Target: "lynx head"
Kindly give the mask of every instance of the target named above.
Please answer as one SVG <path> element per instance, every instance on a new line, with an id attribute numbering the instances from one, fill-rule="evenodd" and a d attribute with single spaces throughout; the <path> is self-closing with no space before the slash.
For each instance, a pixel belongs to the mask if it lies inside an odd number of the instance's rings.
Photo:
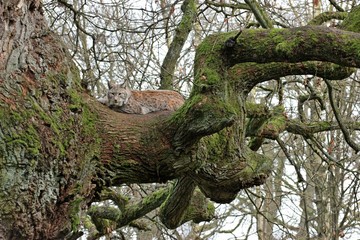
<path id="1" fill-rule="evenodd" d="M 127 85 L 125 84 L 127 83 L 119 84 L 113 84 L 109 83 L 108 98 L 108 105 L 111 107 L 120 107 L 126 104 L 128 101 L 131 95 L 131 91 Z"/>

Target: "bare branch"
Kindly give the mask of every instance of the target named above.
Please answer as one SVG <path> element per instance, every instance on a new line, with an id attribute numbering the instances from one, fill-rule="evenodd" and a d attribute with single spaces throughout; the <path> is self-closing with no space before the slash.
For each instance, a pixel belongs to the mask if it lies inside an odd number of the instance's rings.
<path id="1" fill-rule="evenodd" d="M 181 21 L 178 26 L 175 32 L 175 36 L 174 37 L 161 67 L 161 71 L 160 75 L 161 83 L 160 89 L 173 89 L 173 77 L 176 64 L 178 59 L 179 59 L 180 53 L 186 41 L 196 19 L 196 5 L 194 0 L 185 0 L 181 8 L 183 12 L 183 16 Z"/>
<path id="2" fill-rule="evenodd" d="M 339 110 L 334 101 L 333 87 L 329 81 L 330 80 L 324 79 L 325 82 L 328 88 L 329 99 L 331 107 L 334 113 L 336 119 L 344 136 L 345 140 L 355 151 L 355 153 L 359 152 L 360 150 L 360 146 L 353 141 L 350 136 L 350 134 L 344 123 L 342 118 L 340 115 Z"/>
<path id="3" fill-rule="evenodd" d="M 295 162 L 292 158 L 286 147 L 284 142 L 278 137 L 277 136 L 276 140 L 281 148 L 283 152 L 289 161 L 291 165 L 293 165 L 294 168 L 298 178 L 298 183 L 303 182 L 305 182 L 305 180 L 302 175 L 298 167 L 295 163 Z"/>
<path id="4" fill-rule="evenodd" d="M 273 28 L 273 24 L 272 21 L 262 8 L 260 7 L 259 3 L 255 0 L 245 0 L 245 1 L 248 5 L 255 16 L 257 20 L 263 28 L 268 28 L 266 29 Z"/>
<path id="5" fill-rule="evenodd" d="M 344 12 L 344 9 L 335 2 L 335 0 L 329 0 L 332 6 L 333 5 L 338 11 L 343 12 Z"/>

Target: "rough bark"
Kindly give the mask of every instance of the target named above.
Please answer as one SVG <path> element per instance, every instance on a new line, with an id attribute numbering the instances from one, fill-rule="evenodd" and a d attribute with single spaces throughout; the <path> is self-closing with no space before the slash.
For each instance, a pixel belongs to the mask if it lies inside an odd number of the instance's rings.
<path id="1" fill-rule="evenodd" d="M 97 149 L 92 133 L 94 120 L 91 115 L 88 107 L 83 104 L 78 92 L 82 92 L 79 87 L 80 80 L 76 69 L 67 56 L 66 50 L 46 26 L 39 1 L 5 1 L 0 4 L 0 29 L 2 36 L 0 42 L 2 50 L 0 58 L 0 110 L 1 114 L 0 141 L 0 187 L 0 238 L 7 239 L 63 239 L 72 229 L 76 229 L 78 222 L 76 218 L 80 208 L 89 202 L 93 187 L 91 182 L 95 172 L 94 156 Z"/>
<path id="2" fill-rule="evenodd" d="M 0 88 L 0 190 L 0 238 L 11 239 L 65 239 L 76 233 L 79 223 L 79 213 L 89 203 L 100 198 L 99 194 L 104 187 L 126 183 L 161 182 L 186 176 L 191 178 L 191 189 L 196 184 L 206 197 L 218 202 L 231 202 L 240 189 L 263 183 L 271 170 L 271 161 L 248 148 L 245 142 L 246 116 L 246 99 L 248 91 L 258 82 L 268 80 L 263 75 L 260 80 L 252 73 L 257 67 L 253 63 L 288 62 L 294 63 L 311 60 L 330 62 L 349 67 L 360 67 L 360 33 L 310 26 L 293 29 L 249 30 L 243 32 L 232 47 L 225 47 L 225 42 L 236 33 L 219 34 L 208 37 L 198 48 L 195 63 L 195 84 L 190 97 L 182 108 L 174 113 L 166 112 L 144 115 L 130 115 L 113 112 L 97 102 L 81 89 L 79 75 L 57 38 L 47 30 L 39 1 L 27 1 L 8 1 L 0 3 L 0 26 L 2 34 L 0 45 L 3 49 L 0 58 L 1 83 Z M 187 208 L 182 206 L 172 212 L 178 217 L 175 223 L 169 223 L 172 228 L 192 214 L 184 214 Z M 177 206 L 175 196 L 184 189 L 180 186 L 172 191 L 163 206 Z M 318 66 L 328 75 L 334 74 L 336 68 Z M 349 68 L 342 71 L 349 74 Z M 193 196 L 186 195 L 188 201 Z M 290 69 L 287 63 L 284 69 Z M 310 68 L 317 69 L 309 63 Z"/>

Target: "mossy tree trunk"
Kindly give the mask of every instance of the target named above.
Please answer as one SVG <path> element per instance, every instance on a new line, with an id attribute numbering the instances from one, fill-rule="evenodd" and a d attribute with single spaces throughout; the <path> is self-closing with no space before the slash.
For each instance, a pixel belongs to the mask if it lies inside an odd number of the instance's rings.
<path id="1" fill-rule="evenodd" d="M 0 239 L 63 239 L 76 225 L 78 210 L 90 201 L 93 194 L 93 181 L 96 170 L 95 156 L 99 149 L 99 144 L 94 138 L 96 134 L 94 116 L 83 102 L 81 96 L 80 79 L 76 68 L 66 53 L 66 49 L 48 29 L 42 11 L 40 1 L 18 1 L 13 0 L 0 2 L 0 45 L 2 50 L 0 56 L 0 158 Z"/>
<path id="2" fill-rule="evenodd" d="M 209 217 L 200 218 L 187 208 L 194 203 L 192 195 L 199 197 L 198 187 L 201 191 L 202 200 L 195 202 L 206 204 L 205 196 L 217 202 L 231 202 L 240 189 L 262 184 L 270 173 L 272 164 L 267 158 L 253 151 L 246 145 L 245 136 L 276 139 L 280 133 L 286 130 L 305 134 L 332 129 L 330 123 L 307 128 L 286 118 L 281 107 L 269 113 L 245 103 L 247 94 L 257 83 L 290 74 L 316 74 L 333 80 L 349 76 L 354 71 L 350 67 L 360 67 L 360 33 L 312 26 L 293 29 L 259 30 L 245 30 L 233 44 L 227 44 L 237 32 L 209 36 L 198 48 L 195 63 L 195 82 L 191 95 L 183 107 L 174 113 L 166 112 L 144 115 L 128 115 L 111 111 L 91 97 L 80 86 L 80 78 L 64 47 L 46 27 L 39 0 L 25 1 L 8 1 L 0 3 L 0 26 L 1 32 L 0 83 L 0 238 L 11 239 L 64 239 L 76 236 L 80 211 L 93 201 L 101 199 L 100 193 L 105 187 L 129 183 L 164 182 L 171 179 L 180 179 L 174 187 L 149 200 L 152 204 L 144 201 L 138 209 L 127 209 L 116 214 L 94 209 L 90 212 L 94 217 L 110 219 L 121 226 L 130 222 L 147 206 L 156 207 L 162 203 L 162 219 L 169 228 L 175 227 L 187 220 L 199 221 Z M 267 117 L 259 124 L 249 125 L 246 132 L 246 115 Z M 355 10 L 351 16 L 353 21 L 360 21 Z M 356 31 L 351 24 L 349 30 Z"/>

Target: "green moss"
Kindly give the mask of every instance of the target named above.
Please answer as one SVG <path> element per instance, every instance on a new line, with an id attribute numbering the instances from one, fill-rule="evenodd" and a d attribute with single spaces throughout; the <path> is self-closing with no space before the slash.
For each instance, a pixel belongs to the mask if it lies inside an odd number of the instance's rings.
<path id="1" fill-rule="evenodd" d="M 81 203 L 82 203 L 84 199 L 80 197 L 78 197 L 70 203 L 70 209 L 69 211 L 71 223 L 71 230 L 73 231 L 77 231 L 80 225 L 81 220 L 80 217 Z"/>
<path id="2" fill-rule="evenodd" d="M 41 150 L 41 141 L 39 136 L 36 130 L 36 123 L 31 121 L 31 116 L 28 112 L 24 111 L 20 111 L 16 112 L 14 111 L 10 111 L 2 109 L 0 112 L 2 124 L 3 128 L 7 128 L 7 126 L 20 126 L 15 128 L 13 132 L 12 130 L 10 134 L 4 137 L 4 140 L 8 146 L 12 146 L 14 147 L 18 146 L 22 146 L 27 150 L 26 157 L 30 159 L 39 155 Z"/>
<path id="3" fill-rule="evenodd" d="M 255 177 L 260 174 L 270 174 L 272 169 L 273 161 L 269 158 L 268 158 L 264 155 L 259 154 L 249 149 L 246 149 L 247 160 L 247 164 L 246 168 L 243 169 L 240 174 L 244 180 L 247 179 L 251 179 Z"/>
<path id="4" fill-rule="evenodd" d="M 269 36 L 274 43 L 279 43 L 284 41 L 285 39 L 283 35 L 282 36 L 283 30 L 283 29 L 274 28 L 269 31 Z"/>
<path id="5" fill-rule="evenodd" d="M 290 41 L 283 41 L 277 44 L 276 48 L 274 49 L 280 54 L 290 55 L 293 52 L 296 47 L 297 49 L 297 45 L 296 41 L 292 40 L 293 41 L 289 40 Z"/>
<path id="6" fill-rule="evenodd" d="M 46 124 L 50 126 L 53 131 L 58 135 L 60 135 L 61 129 L 60 131 L 59 123 L 62 122 L 58 120 L 60 119 L 55 119 L 48 113 L 39 105 L 35 99 L 31 98 L 30 97 L 30 101 L 32 105 L 32 107 L 34 111 L 32 114 L 35 116 L 39 116 Z"/>
<path id="7" fill-rule="evenodd" d="M 292 33 L 292 35 L 287 37 L 287 39 L 281 39 L 283 38 L 279 33 L 279 36 L 273 37 L 273 38 L 277 44 L 274 50 L 280 54 L 286 55 L 290 55 L 295 51 L 301 46 L 306 47 L 306 45 L 312 45 L 317 43 L 321 41 L 321 38 L 320 40 L 316 31 L 309 28 L 306 34 L 308 35 L 307 38 L 309 40 L 305 41 L 303 39 L 303 35 L 302 31 L 298 31 L 294 30 Z M 334 37 L 332 33 L 331 33 L 329 37 Z"/>
<path id="8" fill-rule="evenodd" d="M 274 139 L 282 132 L 283 132 L 286 126 L 286 118 L 284 114 L 283 114 L 285 110 L 283 106 L 277 106 L 272 110 L 271 115 L 265 115 L 261 117 L 258 117 L 252 118 L 248 121 L 247 126 L 246 132 L 248 136 L 255 136 L 263 138 L 264 137 L 272 139 Z"/>
<path id="9" fill-rule="evenodd" d="M 211 35 L 205 38 L 201 43 L 196 50 L 196 55 L 195 60 L 196 62 L 196 59 L 204 55 L 208 55 L 212 54 L 221 50 L 221 45 L 219 44 L 214 44 L 214 42 L 224 42 L 229 38 L 234 36 L 238 33 L 235 31 L 232 32 L 216 34 Z"/>
<path id="10" fill-rule="evenodd" d="M 360 32 L 360 6 L 355 6 L 357 7 L 354 7 L 346 19 L 342 22 L 341 27 L 343 29 L 354 32 Z"/>
<path id="11" fill-rule="evenodd" d="M 197 11 L 196 5 L 194 0 L 186 0 L 188 5 L 187 5 L 185 9 L 188 10 L 184 13 L 183 18 L 179 25 L 177 30 L 178 32 L 191 31 L 192 25 L 193 22 L 196 17 Z"/>
<path id="12" fill-rule="evenodd" d="M 358 41 L 354 41 L 351 45 L 349 51 L 356 53 L 357 57 L 360 58 L 360 43 Z"/>
<path id="13" fill-rule="evenodd" d="M 215 214 L 215 205 L 213 204 L 214 203 L 209 201 L 207 205 L 207 210 L 210 214 L 214 216 Z"/>
<path id="14" fill-rule="evenodd" d="M 251 102 L 246 102 L 246 107 L 247 115 L 248 117 L 257 118 L 264 116 L 267 116 L 269 113 L 268 108 L 263 104 L 258 104 Z"/>
<path id="15" fill-rule="evenodd" d="M 315 128 L 325 129 L 329 129 L 332 125 L 332 123 L 331 122 L 323 121 L 321 122 L 312 123 L 308 124 L 308 127 L 311 128 L 313 126 L 317 127 Z"/>
<path id="16" fill-rule="evenodd" d="M 199 94 L 197 95 L 190 96 L 190 97 L 181 108 L 176 111 L 172 116 L 170 120 L 172 122 L 176 123 L 181 122 L 181 121 L 189 110 L 191 110 L 193 106 L 200 102 L 201 101 L 201 97 Z"/>

